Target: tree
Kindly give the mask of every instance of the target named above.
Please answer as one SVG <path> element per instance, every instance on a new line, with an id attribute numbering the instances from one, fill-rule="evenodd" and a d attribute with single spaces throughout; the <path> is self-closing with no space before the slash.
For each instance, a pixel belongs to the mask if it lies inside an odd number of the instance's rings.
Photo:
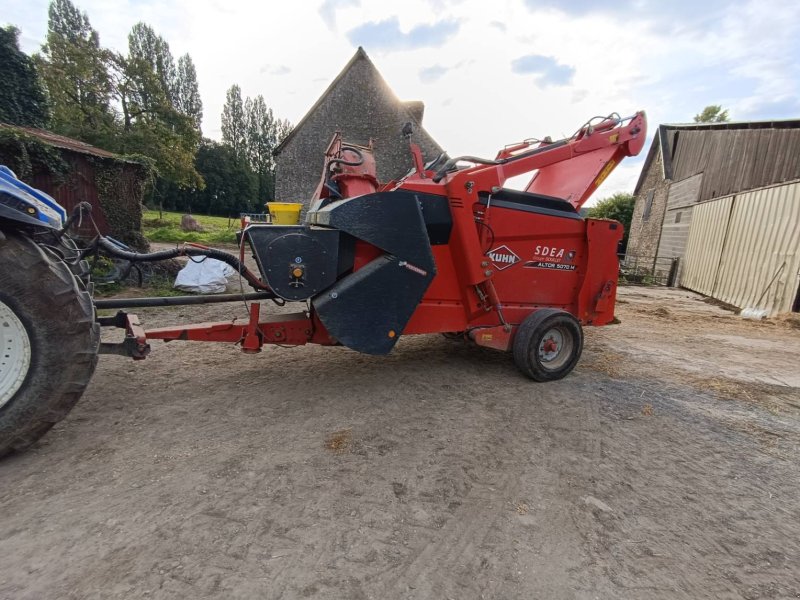
<path id="1" fill-rule="evenodd" d="M 145 106 L 174 104 L 176 72 L 174 61 L 167 42 L 145 23 L 139 22 L 133 26 L 128 38 L 129 52 L 128 61 L 135 70 L 135 75 L 141 78 L 138 87 L 140 94 L 140 102 Z"/>
<path id="2" fill-rule="evenodd" d="M 51 102 L 52 109 L 51 128 L 57 132 L 106 147 L 112 146 L 115 135 L 115 117 L 110 105 L 112 84 L 108 68 L 111 54 L 100 47 L 98 34 L 91 26 L 88 16 L 80 11 L 68 0 L 51 0 L 48 13 L 48 30 L 45 44 L 38 62 Z"/>
<path id="3" fill-rule="evenodd" d="M 46 94 L 33 60 L 19 49 L 19 30 L 11 25 L 0 29 L 0 101 L 0 121 L 12 124 L 37 127 L 44 127 L 49 118 L 49 108 Z"/>
<path id="4" fill-rule="evenodd" d="M 231 146 L 235 155 L 239 158 L 246 158 L 247 135 L 246 133 L 247 127 L 240 87 L 235 84 L 227 91 L 226 98 L 226 102 L 223 108 L 221 123 L 221 129 L 223 142 Z"/>
<path id="5" fill-rule="evenodd" d="M 178 111 L 191 118 L 198 133 L 201 133 L 201 124 L 203 113 L 203 106 L 199 91 L 195 66 L 189 54 L 185 54 L 179 58 L 178 63 L 175 84 L 175 106 Z"/>
<path id="6" fill-rule="evenodd" d="M 133 27 L 129 35 L 129 56 L 114 55 L 112 60 L 114 89 L 122 114 L 122 134 L 118 148 L 120 152 L 142 154 L 153 159 L 159 176 L 154 191 L 160 200 L 184 188 L 202 188 L 203 180 L 194 167 L 195 156 L 200 139 L 200 135 L 195 118 L 184 113 L 175 106 L 178 96 L 176 84 L 177 74 L 168 43 L 148 25 L 140 22 Z"/>
<path id="7" fill-rule="evenodd" d="M 291 133 L 294 127 L 288 119 L 278 119 L 276 122 L 277 135 L 276 136 L 276 146 L 281 144 L 286 137 Z"/>
<path id="8" fill-rule="evenodd" d="M 188 209 L 226 216 L 235 215 L 241 212 L 252 212 L 257 204 L 257 178 L 246 162 L 237 156 L 229 145 L 218 143 L 208 139 L 203 139 L 197 153 L 196 168 L 205 181 L 205 189 L 185 192 L 183 205 L 175 208 Z"/>
<path id="9" fill-rule="evenodd" d="M 694 122 L 699 123 L 714 123 L 729 122 L 730 120 L 728 110 L 722 110 L 721 105 L 708 105 L 700 113 L 694 116 Z"/>
<path id="10" fill-rule="evenodd" d="M 624 228 L 624 235 L 620 248 L 623 252 L 627 246 L 628 236 L 633 216 L 634 204 L 634 197 L 631 193 L 620 192 L 601 200 L 594 206 L 589 208 L 588 216 L 592 218 L 602 218 L 616 220 L 623 224 Z"/>
<path id="11" fill-rule="evenodd" d="M 277 135 L 276 123 L 272 110 L 267 107 L 263 97 L 259 95 L 253 100 L 247 97 L 244 107 L 247 127 L 246 136 L 246 150 L 248 161 L 258 180 L 258 198 L 264 201 L 274 198 L 274 163 L 272 153 L 276 145 Z"/>

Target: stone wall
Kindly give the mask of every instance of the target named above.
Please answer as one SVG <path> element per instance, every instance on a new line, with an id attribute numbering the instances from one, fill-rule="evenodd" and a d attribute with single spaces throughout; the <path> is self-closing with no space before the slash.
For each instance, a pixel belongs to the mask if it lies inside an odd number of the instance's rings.
<path id="1" fill-rule="evenodd" d="M 658 256 L 668 258 L 683 257 L 685 250 L 692 214 L 693 205 L 697 202 L 698 196 L 702 182 L 702 173 L 678 182 L 673 182 L 670 186 L 665 216 L 663 220 L 661 238 L 658 251 Z"/>
<path id="2" fill-rule="evenodd" d="M 398 100 L 368 58 L 358 56 L 332 87 L 321 99 L 320 104 L 306 116 L 276 157 L 276 200 L 308 204 L 320 180 L 324 162 L 324 153 L 335 132 L 342 130 L 344 141 L 366 146 L 373 138 L 378 178 L 382 183 L 403 176 L 413 167 L 407 141 L 400 135 L 403 124 L 413 119 L 407 107 Z M 436 157 L 442 150 L 420 125 L 416 127 L 413 139 L 422 149 L 426 162 Z"/>
<path id="3" fill-rule="evenodd" d="M 669 182 L 665 181 L 663 177 L 662 158 L 659 152 L 649 166 L 648 171 L 636 197 L 633 216 L 626 253 L 633 256 L 650 257 L 655 257 L 657 253 L 669 190 Z M 649 203 L 649 215 L 645 215 Z M 648 201 L 652 191 L 652 202 Z"/>

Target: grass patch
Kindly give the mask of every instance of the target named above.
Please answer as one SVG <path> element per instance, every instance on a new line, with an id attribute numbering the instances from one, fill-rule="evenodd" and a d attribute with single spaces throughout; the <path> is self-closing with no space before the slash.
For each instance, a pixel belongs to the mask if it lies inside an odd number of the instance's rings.
<path id="1" fill-rule="evenodd" d="M 148 241 L 174 243 L 189 242 L 205 244 L 223 243 L 236 244 L 236 231 L 217 231 L 187 232 L 183 231 L 179 228 L 164 227 L 160 227 L 155 229 L 144 229 L 144 234 Z"/>
<path id="2" fill-rule="evenodd" d="M 159 211 L 147 210 L 143 212 L 143 234 L 150 241 L 172 243 L 191 242 L 205 244 L 236 243 L 236 234 L 240 223 L 239 219 L 201 215 L 192 215 L 204 230 L 200 232 L 185 232 L 180 227 L 182 213 L 164 211 L 159 218 Z"/>
<path id="3" fill-rule="evenodd" d="M 94 296 L 97 298 L 120 297 L 167 297 L 189 295 L 192 293 L 173 288 L 174 279 L 164 274 L 159 274 L 153 276 L 145 283 L 140 287 L 121 284 L 117 282 L 111 283 L 96 284 Z"/>

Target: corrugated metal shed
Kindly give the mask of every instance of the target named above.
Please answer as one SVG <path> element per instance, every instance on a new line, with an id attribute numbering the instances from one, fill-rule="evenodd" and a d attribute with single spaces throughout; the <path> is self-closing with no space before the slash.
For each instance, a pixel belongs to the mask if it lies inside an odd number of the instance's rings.
<path id="1" fill-rule="evenodd" d="M 800 128 L 766 128 L 762 129 L 734 128 L 711 130 L 670 127 L 666 129 L 671 155 L 672 180 L 677 182 L 700 173 L 705 174 L 698 197 L 700 202 L 738 192 L 794 180 L 800 178 Z"/>
<path id="2" fill-rule="evenodd" d="M 700 201 L 800 178 L 800 118 L 791 120 L 711 123 L 662 124 L 658 126 L 634 192 L 638 196 L 647 177 L 659 154 L 663 159 L 661 166 L 661 178 L 670 181 L 680 181 L 695 174 L 704 173 L 704 184 L 699 197 Z"/>
<path id="3" fill-rule="evenodd" d="M 727 223 L 734 197 L 727 197 L 715 201 L 697 205 L 693 209 L 693 216 L 687 243 L 681 285 L 687 288 L 712 297 L 714 293 L 719 262 L 725 242 L 726 232 L 726 226 L 719 226 L 720 223 Z"/>
<path id="4" fill-rule="evenodd" d="M 771 315 L 792 310 L 800 284 L 800 181 L 789 184 L 769 187 L 700 204 L 695 206 L 687 245 L 682 285 L 691 289 L 741 308 L 752 307 L 766 310 Z"/>

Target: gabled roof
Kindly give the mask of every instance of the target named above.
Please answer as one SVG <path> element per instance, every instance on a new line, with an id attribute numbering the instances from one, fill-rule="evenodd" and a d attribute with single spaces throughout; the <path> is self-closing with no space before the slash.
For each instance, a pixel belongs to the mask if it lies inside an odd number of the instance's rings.
<path id="1" fill-rule="evenodd" d="M 662 177 L 669 180 L 673 179 L 673 156 L 669 144 L 668 132 L 679 131 L 723 131 L 773 129 L 800 129 L 800 119 L 785 119 L 787 120 L 748 121 L 713 123 L 684 123 L 662 124 L 658 126 L 652 143 L 635 188 L 634 195 L 638 195 L 641 187 L 652 163 L 656 156 L 656 152 L 660 151 L 662 158 Z"/>
<path id="2" fill-rule="evenodd" d="M 354 66 L 358 61 L 365 61 L 371 68 L 380 82 L 390 89 L 378 70 L 360 45 L 354 55 L 314 104 L 286 137 L 273 151 L 273 155 L 278 155 L 289 142 L 304 125 L 312 114 L 317 110 L 338 85 L 344 77 Z M 409 101 L 403 102 L 398 99 L 398 105 L 403 107 L 407 113 L 409 121 L 420 127 L 424 109 L 424 103 L 420 101 Z"/>
<path id="3" fill-rule="evenodd" d="M 12 125 L 0 123 L 0 129 L 4 129 L 21 132 L 27 135 L 34 137 L 51 146 L 83 154 L 122 161 L 126 161 L 126 159 L 118 155 L 75 139 L 59 135 L 46 130 L 29 127 Z"/>

